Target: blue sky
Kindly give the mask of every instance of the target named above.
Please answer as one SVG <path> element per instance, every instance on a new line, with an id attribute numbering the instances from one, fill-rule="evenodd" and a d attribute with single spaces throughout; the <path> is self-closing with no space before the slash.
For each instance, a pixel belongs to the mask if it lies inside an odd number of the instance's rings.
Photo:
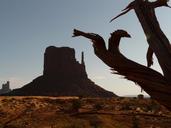
<path id="1" fill-rule="evenodd" d="M 86 68 L 89 78 L 102 87 L 119 95 L 127 95 L 140 93 L 140 89 L 132 82 L 125 80 L 120 76 L 111 74 L 110 68 L 108 67 L 94 55 L 92 46 L 88 39 L 80 38 L 72 38 L 72 30 L 76 28 L 84 31 L 98 33 L 107 41 L 110 33 L 117 29 L 125 29 L 131 34 L 132 38 L 130 39 L 123 39 L 121 45 L 121 52 L 129 58 L 142 64 L 146 65 L 145 55 L 147 48 L 147 43 L 141 27 L 133 10 L 126 15 L 109 24 L 110 19 L 118 14 L 131 0 L 54 0 L 0 0 L 0 84 L 4 83 L 7 79 L 11 81 L 11 88 L 20 87 L 32 81 L 32 80 L 43 73 L 43 56 L 45 48 L 51 45 L 59 47 L 64 46 L 73 47 L 76 51 L 76 59 L 80 61 L 81 51 L 85 51 L 85 56 Z M 156 13 L 161 25 L 161 27 L 170 40 L 171 38 L 171 22 L 170 24 L 171 17 L 170 13 L 171 9 L 162 7 L 162 8 L 157 9 Z M 153 68 L 160 71 L 160 69 L 156 61 Z"/>

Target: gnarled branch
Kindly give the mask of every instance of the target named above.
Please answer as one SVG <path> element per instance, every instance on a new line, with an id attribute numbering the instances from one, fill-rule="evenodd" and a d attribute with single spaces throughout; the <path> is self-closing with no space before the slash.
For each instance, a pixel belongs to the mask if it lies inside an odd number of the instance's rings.
<path id="1" fill-rule="evenodd" d="M 95 53 L 102 61 L 110 67 L 111 67 L 115 74 L 117 74 L 125 76 L 126 79 L 133 81 L 140 85 L 151 97 L 157 100 L 171 110 L 170 105 L 171 107 L 171 105 L 170 101 L 169 103 L 167 98 L 171 93 L 167 90 L 170 90 L 171 88 L 170 86 L 167 86 L 167 80 L 158 72 L 154 70 L 142 65 L 128 59 L 122 54 L 120 53 L 119 49 L 119 45 L 121 37 L 123 37 L 123 35 L 121 35 L 120 30 L 113 33 L 112 33 L 108 43 L 110 44 L 113 43 L 112 48 L 109 44 L 109 50 L 105 49 L 107 48 L 105 47 L 102 48 L 101 46 L 105 46 L 105 44 L 104 40 L 100 39 L 103 38 L 98 35 L 100 37 L 99 39 L 95 37 L 91 36 L 91 34 L 76 30 L 74 30 L 74 36 L 82 36 L 88 38 L 92 40 Z M 103 44 L 99 47 L 98 43 L 99 44 Z M 98 34 L 94 34 L 92 35 L 96 35 Z M 166 100 L 164 103 L 164 99 Z M 168 102 L 169 104 L 169 105 L 167 104 Z"/>
<path id="2" fill-rule="evenodd" d="M 125 14 L 131 10 L 134 9 L 137 16 L 146 36 L 149 47 L 147 54 L 148 67 L 142 65 L 130 60 L 120 53 L 119 49 L 119 45 L 121 37 L 131 37 L 126 31 L 122 30 L 118 30 L 112 33 L 109 39 L 109 49 L 107 50 L 105 46 L 105 43 L 102 37 L 96 34 L 81 32 L 83 31 L 74 30 L 74 36 L 82 36 L 88 38 L 92 40 L 95 53 L 104 63 L 111 67 L 115 74 L 123 75 L 127 79 L 137 83 L 139 85 L 153 98 L 155 99 L 166 107 L 171 111 L 171 49 L 170 42 L 162 31 L 156 17 L 154 9 L 158 7 L 164 6 L 168 7 L 167 2 L 169 0 L 158 0 L 155 2 L 148 2 L 148 0 L 135 0 L 128 5 L 123 11 L 123 12 L 111 20 L 112 21 L 117 18 Z M 149 68 L 152 63 L 153 63 L 152 58 L 153 52 L 155 53 L 164 75 L 154 70 Z"/>
<path id="3" fill-rule="evenodd" d="M 169 0 L 159 0 L 155 2 L 150 2 L 142 0 L 136 0 L 130 3 L 126 9 L 129 10 L 134 9 L 135 12 L 140 22 L 146 36 L 147 40 L 148 43 L 150 47 L 155 54 L 158 60 L 165 77 L 167 78 L 167 80 L 171 82 L 171 53 L 170 42 L 162 31 L 156 17 L 154 9 L 157 7 L 165 6 L 168 7 L 167 2 Z M 114 19 L 116 19 L 115 17 Z"/>

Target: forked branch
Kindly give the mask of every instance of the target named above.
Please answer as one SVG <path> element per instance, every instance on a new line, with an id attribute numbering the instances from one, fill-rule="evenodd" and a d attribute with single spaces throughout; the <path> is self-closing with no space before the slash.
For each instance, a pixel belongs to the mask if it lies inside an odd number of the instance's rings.
<path id="1" fill-rule="evenodd" d="M 166 98 L 171 94 L 168 90 L 170 91 L 171 87 L 167 85 L 167 80 L 158 72 L 154 70 L 128 59 L 122 54 L 120 53 L 119 49 L 119 45 L 121 37 L 129 37 L 126 31 L 120 30 L 118 30 L 112 33 L 110 38 L 109 39 L 109 49 L 107 50 L 105 46 L 105 43 L 101 36 L 99 37 L 101 38 L 96 38 L 96 36 L 92 36 L 91 37 L 92 33 L 86 33 L 78 30 L 74 30 L 74 37 L 78 36 L 82 36 L 84 37 L 92 40 L 95 53 L 98 57 L 114 71 L 113 73 L 125 76 L 125 78 L 132 81 L 137 83 L 138 84 L 153 98 L 157 100 L 171 110 L 170 105 L 171 107 L 171 103 L 169 101 L 169 105 L 165 103 L 163 99 L 166 99 L 168 103 L 168 100 L 170 100 Z M 98 34 L 94 34 L 92 35 L 97 35 L 99 36 Z M 111 43 L 114 45 L 110 45 Z"/>
<path id="2" fill-rule="evenodd" d="M 154 51 L 162 70 L 164 75 L 171 84 L 171 51 L 170 42 L 162 31 L 156 17 L 154 9 L 162 6 L 169 7 L 171 7 L 167 4 L 168 0 L 158 0 L 155 2 L 150 2 L 142 0 L 136 0 L 132 2 L 123 10 L 129 10 L 134 9 L 135 12 L 140 22 L 146 36 L 148 44 L 149 44 L 150 48 L 150 56 L 148 55 L 147 61 L 149 61 L 149 67 L 152 60 L 152 55 Z M 114 17 L 112 20 L 118 18 L 119 16 Z"/>
<path id="3" fill-rule="evenodd" d="M 128 12 L 133 9 L 137 16 L 146 36 L 149 46 L 147 54 L 147 62 L 148 67 L 142 65 L 130 60 L 120 53 L 119 48 L 119 44 L 122 37 L 131 37 L 126 31 L 122 30 L 118 30 L 112 33 L 109 39 L 109 49 L 107 50 L 105 46 L 105 43 L 102 37 L 97 34 L 90 33 L 86 33 L 78 30 L 74 30 L 74 36 L 82 36 L 90 39 L 93 43 L 94 50 L 96 55 L 106 64 L 112 68 L 114 74 L 123 75 L 125 78 L 134 82 L 141 86 L 151 97 L 155 99 L 166 107 L 171 111 L 171 49 L 170 42 L 162 31 L 156 17 L 155 12 L 155 8 L 163 6 L 169 7 L 167 3 L 169 0 L 158 0 L 155 2 L 148 2 L 148 0 L 135 0 L 128 5 L 123 11 L 122 13 L 115 17 L 110 21 L 112 21 Z M 154 70 L 149 68 L 153 63 L 152 56 L 154 51 L 164 75 Z"/>

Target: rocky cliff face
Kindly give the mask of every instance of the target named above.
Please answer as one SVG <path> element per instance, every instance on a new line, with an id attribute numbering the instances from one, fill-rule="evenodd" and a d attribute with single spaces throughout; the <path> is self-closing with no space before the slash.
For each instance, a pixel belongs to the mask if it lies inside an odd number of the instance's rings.
<path id="1" fill-rule="evenodd" d="M 84 60 L 84 56 L 82 53 L 82 59 L 80 64 L 75 58 L 75 50 L 71 48 L 65 47 L 58 48 L 58 47 L 51 46 L 47 48 L 46 49 L 44 56 L 44 68 L 43 75 L 35 79 L 30 83 L 22 87 L 23 88 L 16 89 L 11 92 L 6 94 L 7 95 L 28 95 L 35 96 L 39 95 L 46 96 L 44 95 L 51 96 L 70 96 L 101 97 L 110 97 L 117 96 L 111 92 L 107 91 L 95 84 L 89 78 L 88 80 L 87 74 L 85 68 Z"/>

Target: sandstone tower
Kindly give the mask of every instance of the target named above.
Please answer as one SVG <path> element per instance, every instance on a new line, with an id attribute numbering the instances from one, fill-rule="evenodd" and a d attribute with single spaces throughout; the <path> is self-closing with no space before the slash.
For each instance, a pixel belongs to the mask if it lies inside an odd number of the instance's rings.
<path id="1" fill-rule="evenodd" d="M 83 52 L 82 54 L 81 65 L 77 60 L 76 62 L 75 55 L 75 50 L 67 47 L 58 48 L 53 46 L 51 46 L 47 48 L 44 55 L 44 68 L 43 75 L 49 77 L 57 77 L 61 79 L 82 79 L 87 78 L 87 74 L 85 70 L 84 56 Z"/>
<path id="2" fill-rule="evenodd" d="M 44 66 L 43 75 L 38 77 L 35 79 L 30 83 L 22 87 L 23 88 L 16 89 L 11 92 L 6 94 L 7 95 L 25 95 L 38 96 L 36 95 L 43 96 L 75 96 L 96 97 L 110 97 L 117 96 L 111 92 L 105 90 L 99 86 L 97 85 L 88 78 L 87 75 L 85 68 L 86 68 L 84 60 L 84 54 L 82 51 L 81 58 L 81 63 L 78 62 L 75 57 L 75 51 L 73 48 L 65 47 L 60 47 L 50 46 L 45 50 L 44 57 Z"/>
<path id="3" fill-rule="evenodd" d="M 2 84 L 2 89 L 0 89 L 0 94 L 2 94 L 7 93 L 11 91 L 10 86 L 10 82 L 8 81 L 4 84 Z"/>

